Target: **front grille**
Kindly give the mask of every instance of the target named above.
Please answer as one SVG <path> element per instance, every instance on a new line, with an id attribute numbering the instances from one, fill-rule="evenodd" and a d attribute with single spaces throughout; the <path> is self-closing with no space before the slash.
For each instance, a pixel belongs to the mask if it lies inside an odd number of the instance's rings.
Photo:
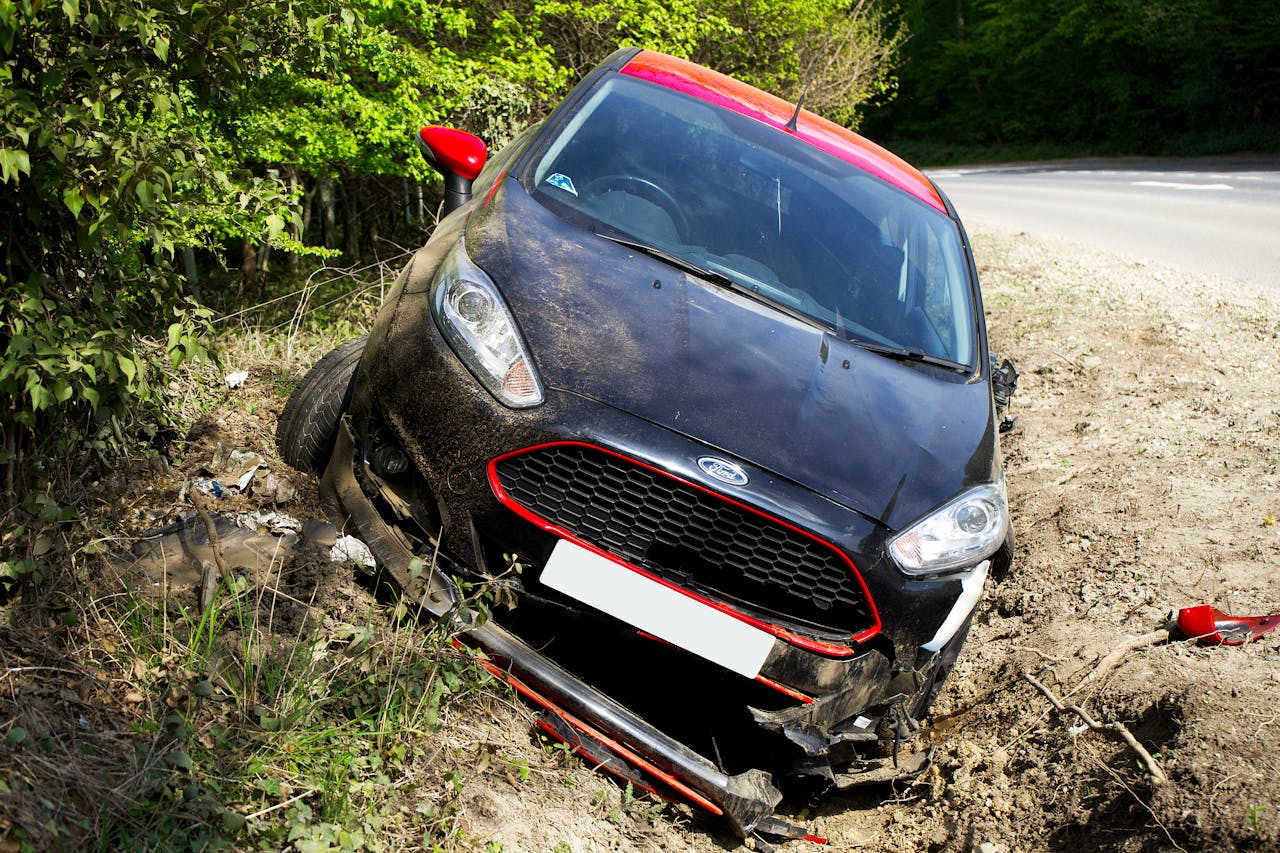
<path id="1" fill-rule="evenodd" d="M 872 627 L 876 619 L 852 566 L 834 547 L 789 528 L 778 521 L 602 449 L 578 444 L 547 445 L 499 460 L 494 467 L 502 489 L 517 505 L 588 543 L 643 568 L 661 578 L 764 616 L 851 636 Z"/>

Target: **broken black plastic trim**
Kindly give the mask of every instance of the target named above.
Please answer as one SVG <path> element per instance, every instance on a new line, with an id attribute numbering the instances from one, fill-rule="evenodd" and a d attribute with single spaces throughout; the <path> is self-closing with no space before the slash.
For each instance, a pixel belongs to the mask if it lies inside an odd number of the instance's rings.
<path id="1" fill-rule="evenodd" d="M 792 742 L 800 746 L 808 756 L 826 756 L 833 744 L 833 728 L 883 700 L 885 686 L 889 680 L 890 663 L 880 652 L 872 652 L 857 661 L 858 673 L 850 678 L 851 688 L 783 711 L 768 712 L 753 708 L 749 709 L 755 721 L 767 730 L 780 731 Z"/>
<path id="2" fill-rule="evenodd" d="M 997 417 L 1001 418 L 999 430 L 1002 433 L 1010 431 L 1016 423 L 1016 418 L 1009 417 L 1006 412 L 1010 400 L 1016 392 L 1018 387 L 1019 375 L 1013 363 L 1007 357 L 998 363 L 998 356 L 992 353 L 990 358 L 993 398 Z"/>

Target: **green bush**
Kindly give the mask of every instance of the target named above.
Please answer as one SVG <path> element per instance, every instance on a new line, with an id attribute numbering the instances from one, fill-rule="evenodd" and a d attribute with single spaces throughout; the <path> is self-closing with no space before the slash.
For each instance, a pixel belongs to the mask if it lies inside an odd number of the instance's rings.
<path id="1" fill-rule="evenodd" d="M 186 247 L 212 247 L 237 236 L 282 240 L 294 216 L 292 198 L 279 181 L 251 175 L 219 125 L 219 106 L 229 91 L 249 87 L 265 72 L 263 44 L 269 34 L 277 44 L 295 41 L 302 52 L 314 39 L 290 37 L 273 8 L 238 1 L 211 7 L 197 1 L 140 5 L 119 0 L 66 0 L 57 7 L 34 0 L 0 0 L 0 269 L 0 391 L 8 401 L 0 415 L 4 441 L 0 456 L 6 486 L 0 512 L 13 512 L 29 494 L 53 491 L 75 498 L 76 460 L 124 450 L 122 423 L 134 445 L 165 424 L 167 371 L 186 359 L 205 357 L 210 314 L 194 302 L 173 261 Z M 318 38 L 334 36 L 343 26 L 319 15 L 308 22 Z M 54 476 L 54 459 L 63 461 L 61 483 Z M 293 36 L 312 32 L 295 20 Z"/>

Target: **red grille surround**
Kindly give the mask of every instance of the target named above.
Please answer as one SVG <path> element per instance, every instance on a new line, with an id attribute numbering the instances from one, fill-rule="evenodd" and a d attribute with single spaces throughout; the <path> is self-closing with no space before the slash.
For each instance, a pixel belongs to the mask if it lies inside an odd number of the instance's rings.
<path id="1" fill-rule="evenodd" d="M 847 643 L 861 643 L 878 633 L 881 623 L 868 589 L 850 558 L 835 546 L 780 519 L 700 485 L 614 451 L 581 442 L 558 442 L 522 449 L 493 459 L 488 465 L 490 484 L 501 503 L 538 527 L 576 543 L 800 647 L 831 656 L 850 656 L 856 651 Z"/>

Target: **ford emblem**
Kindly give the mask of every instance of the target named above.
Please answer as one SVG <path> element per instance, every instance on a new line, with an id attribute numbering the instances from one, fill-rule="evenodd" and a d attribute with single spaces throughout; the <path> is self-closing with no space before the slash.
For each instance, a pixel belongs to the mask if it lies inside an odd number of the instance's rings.
<path id="1" fill-rule="evenodd" d="M 738 486 L 746 485 L 749 480 L 748 476 L 740 466 L 727 460 L 710 456 L 704 456 L 697 459 L 698 466 L 708 475 L 727 484 Z"/>

